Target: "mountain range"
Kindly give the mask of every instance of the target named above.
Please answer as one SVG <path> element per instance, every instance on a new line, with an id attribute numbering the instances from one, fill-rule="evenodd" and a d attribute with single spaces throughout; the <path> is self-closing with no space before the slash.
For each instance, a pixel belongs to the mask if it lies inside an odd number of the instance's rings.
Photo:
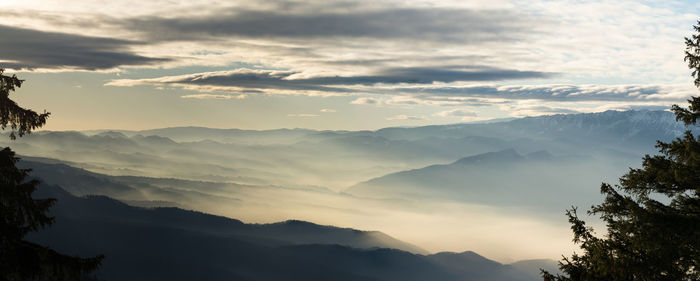
<path id="1" fill-rule="evenodd" d="M 374 131 L 319 131 L 300 129 L 257 131 L 192 127 L 182 127 L 135 131 L 37 132 L 14 142 L 0 138 L 0 145 L 11 146 L 22 155 L 58 159 L 95 172 L 113 175 L 139 176 L 248 184 L 269 184 L 291 186 L 319 186 L 340 190 L 363 181 L 400 171 L 419 168 L 438 163 L 449 163 L 468 156 L 512 148 L 524 154 L 545 150 L 555 155 L 567 155 L 574 154 L 617 158 L 637 162 L 646 153 L 654 153 L 655 140 L 668 140 L 680 135 L 687 128 L 674 120 L 672 113 L 664 111 L 608 111 L 600 113 L 531 117 L 493 123 L 442 125 L 407 128 L 387 128 Z M 335 159 L 342 159 L 342 166 Z"/>

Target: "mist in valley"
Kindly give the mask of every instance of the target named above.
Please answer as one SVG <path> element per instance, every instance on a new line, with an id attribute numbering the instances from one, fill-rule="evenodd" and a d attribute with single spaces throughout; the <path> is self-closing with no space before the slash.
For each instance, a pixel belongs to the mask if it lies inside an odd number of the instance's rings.
<path id="1" fill-rule="evenodd" d="M 651 152 L 656 139 L 673 139 L 685 129 L 667 111 L 610 111 L 601 113 L 534 117 L 487 124 L 465 124 L 404 128 L 390 128 L 374 131 L 331 131 L 297 130 L 249 131 L 187 127 L 140 131 L 119 131 L 115 130 L 72 132 L 38 131 L 11 143 L 4 137 L 0 145 L 10 145 L 23 157 L 22 166 L 32 168 L 34 175 L 77 196 L 105 195 L 135 206 L 150 207 L 177 207 L 238 219 L 247 223 L 271 223 L 295 219 L 319 224 L 379 231 L 420 248 L 423 253 L 474 251 L 489 258 L 504 262 L 538 258 L 558 259 L 562 253 L 574 251 L 564 210 L 573 206 L 585 208 L 600 201 L 599 187 L 602 182 L 614 183 L 630 167 L 638 166 L 645 150 Z"/>

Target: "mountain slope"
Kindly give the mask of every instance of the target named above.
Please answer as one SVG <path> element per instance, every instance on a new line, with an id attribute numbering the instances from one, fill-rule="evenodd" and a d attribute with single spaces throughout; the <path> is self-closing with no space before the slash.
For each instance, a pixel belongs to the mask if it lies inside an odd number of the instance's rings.
<path id="1" fill-rule="evenodd" d="M 613 180 L 627 167 L 613 161 L 601 161 L 596 159 L 583 157 L 556 157 L 545 151 L 534 152 L 523 156 L 511 148 L 503 151 L 492 152 L 466 157 L 449 164 L 428 166 L 423 168 L 399 172 L 380 177 L 349 187 L 345 192 L 358 196 L 376 198 L 400 198 L 450 200 L 507 207 L 525 207 L 530 210 L 551 211 L 562 211 L 573 203 L 559 198 L 573 198 L 580 201 L 575 203 L 588 203 L 598 198 L 595 187 L 605 180 Z"/>
<path id="2" fill-rule="evenodd" d="M 543 269 L 553 274 L 560 273 L 558 262 L 554 260 L 548 259 L 534 259 L 530 260 L 526 260 L 515 262 L 508 265 L 515 268 L 521 272 L 529 274 L 533 278 L 539 278 L 541 275 L 540 269 Z"/>
<path id="3" fill-rule="evenodd" d="M 392 249 L 360 249 L 337 245 L 305 244 L 296 244 L 278 240 L 272 241 L 259 235 L 269 232 L 287 231 L 286 223 L 269 226 L 261 226 L 262 231 L 243 234 L 237 230 L 252 227 L 235 220 L 172 208 L 146 209 L 128 206 L 115 200 L 99 196 L 80 198 L 72 196 L 58 187 L 43 184 L 35 196 L 59 198 L 52 212 L 57 218 L 57 223 L 50 228 L 29 235 L 28 239 L 69 254 L 88 256 L 104 253 L 106 257 L 102 266 L 96 273 L 101 279 L 112 280 L 249 280 L 267 281 L 302 280 L 308 281 L 335 280 L 365 280 L 384 281 L 399 280 L 416 281 L 423 280 L 464 281 L 480 280 L 523 281 L 535 280 L 524 274 L 513 274 L 509 267 L 481 258 L 464 258 L 464 254 L 455 256 L 444 254 L 425 256 Z M 288 237 L 283 234 L 267 235 L 281 238 Z M 489 275 L 494 279 L 482 279 Z M 297 227 L 298 222 L 290 222 Z"/>
<path id="4" fill-rule="evenodd" d="M 63 208 L 61 203 L 53 212 L 61 216 L 82 219 L 99 219 L 108 218 L 121 220 L 136 221 L 143 224 L 181 228 L 189 230 L 204 231 L 221 234 L 263 238 L 269 241 L 278 241 L 290 244 L 337 244 L 360 248 L 394 248 L 416 253 L 426 253 L 423 249 L 396 239 L 377 231 L 360 231 L 352 229 L 318 225 L 301 221 L 292 221 L 270 224 L 244 224 L 239 221 L 176 208 L 164 208 L 144 209 L 132 207 L 107 197 L 94 195 L 124 194 L 121 190 L 128 190 L 131 196 L 139 194 L 140 190 L 115 180 L 121 178 L 92 173 L 63 164 L 50 164 L 28 161 L 23 161 L 21 166 L 34 168 L 33 175 L 47 182 L 59 182 L 66 186 L 71 186 L 71 192 L 77 190 L 82 195 L 91 195 L 90 200 L 84 200 L 75 197 L 61 188 L 50 194 L 43 194 L 47 197 L 54 196 L 67 203 L 71 208 Z M 101 204 L 98 209 L 94 204 Z M 176 180 L 167 180 L 171 183 Z"/>
<path id="5" fill-rule="evenodd" d="M 526 276 L 522 272 L 507 265 L 503 265 L 497 262 L 485 258 L 471 251 L 461 253 L 443 252 L 428 256 L 431 260 L 445 268 L 449 268 L 451 271 L 456 272 L 461 275 L 471 275 L 475 280 L 488 281 L 513 280 L 538 280 L 536 279 L 531 279 Z M 498 274 L 493 274 L 493 272 L 498 272 Z"/>

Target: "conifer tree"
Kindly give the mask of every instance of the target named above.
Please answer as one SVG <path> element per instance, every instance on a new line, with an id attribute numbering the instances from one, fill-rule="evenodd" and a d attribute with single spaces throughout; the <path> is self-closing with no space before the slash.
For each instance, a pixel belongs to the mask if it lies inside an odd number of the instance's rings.
<path id="1" fill-rule="evenodd" d="M 14 92 L 16 88 L 20 88 L 24 80 L 20 80 L 14 75 L 11 76 L 3 75 L 4 69 L 0 68 L 0 129 L 11 128 L 10 138 L 14 139 L 18 136 L 20 137 L 27 133 L 44 125 L 50 113 L 45 111 L 40 114 L 29 109 L 22 108 L 9 98 L 10 92 Z"/>
<path id="2" fill-rule="evenodd" d="M 605 197 L 603 203 L 592 207 L 588 214 L 599 215 L 607 227 L 607 233 L 602 237 L 595 236 L 593 232 L 577 214 L 575 208 L 566 212 L 574 234 L 574 242 L 580 245 L 583 252 L 561 260 L 560 265 L 563 275 L 553 275 L 543 271 L 544 280 L 573 281 L 626 280 L 635 281 L 642 280 L 665 281 L 700 280 L 700 139 L 689 130 L 696 126 L 700 112 L 700 97 L 691 97 L 688 109 L 675 105 L 671 108 L 678 121 L 684 122 L 688 128 L 684 135 L 670 142 L 657 141 L 658 155 L 644 157 L 640 169 L 631 169 L 621 177 L 619 185 L 602 184 L 601 192 Z M 696 86 L 700 87 L 700 22 L 694 26 L 696 34 L 686 40 L 685 60 L 692 71 Z"/>
<path id="3" fill-rule="evenodd" d="M 18 159 L 10 148 L 5 148 L 0 151 L 0 281 L 80 280 L 99 266 L 103 257 L 86 258 L 74 257 L 61 254 L 47 247 L 23 240 L 28 233 L 49 226 L 54 222 L 54 218 L 47 215 L 48 210 L 54 203 L 56 199 L 32 199 L 32 195 L 40 181 L 27 179 L 30 169 L 20 169 L 16 167 Z M 0 129 L 11 128 L 10 139 L 20 137 L 45 124 L 48 112 L 39 114 L 31 110 L 22 108 L 9 98 L 9 94 L 21 86 L 23 81 L 14 76 L 3 75 L 5 69 L 0 69 Z"/>

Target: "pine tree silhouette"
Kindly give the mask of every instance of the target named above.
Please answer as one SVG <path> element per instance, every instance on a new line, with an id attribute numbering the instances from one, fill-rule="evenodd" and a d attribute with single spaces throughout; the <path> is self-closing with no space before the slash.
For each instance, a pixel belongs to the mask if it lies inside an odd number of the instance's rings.
<path id="1" fill-rule="evenodd" d="M 79 280 L 87 278 L 87 274 L 98 268 L 103 258 L 102 255 L 91 258 L 74 257 L 61 254 L 47 247 L 25 241 L 25 237 L 28 233 L 49 226 L 54 222 L 54 218 L 47 215 L 48 210 L 54 203 L 56 199 L 32 199 L 32 194 L 39 184 L 39 180 L 27 180 L 30 169 L 20 169 L 16 167 L 18 159 L 10 148 L 5 148 L 0 151 L 0 281 L 53 280 Z M 40 114 L 28 109 L 22 108 L 9 98 L 9 94 L 21 86 L 23 81 L 14 76 L 3 75 L 5 69 L 0 69 L 0 128 L 11 127 L 10 139 L 20 137 L 44 125 L 50 113 L 46 112 Z"/>
<path id="2" fill-rule="evenodd" d="M 602 184 L 600 192 L 606 196 L 602 204 L 594 206 L 588 213 L 600 216 L 606 224 L 607 232 L 603 237 L 597 237 L 578 215 L 575 208 L 567 211 L 574 235 L 574 242 L 581 245 L 583 252 L 564 259 L 560 262 L 560 268 L 564 274 L 555 276 L 543 270 L 544 281 L 625 280 L 646 280 L 663 281 L 700 280 L 700 138 L 696 138 L 688 129 L 683 136 L 668 143 L 656 142 L 660 155 L 644 156 L 641 169 L 630 169 L 628 173 L 621 177 L 619 185 Z M 698 34 L 686 39 L 686 60 L 694 78 L 696 86 L 700 87 L 700 22 L 694 27 Z M 671 108 L 678 120 L 689 126 L 696 126 L 700 111 L 700 97 L 691 97 L 688 109 L 675 105 Z"/>

